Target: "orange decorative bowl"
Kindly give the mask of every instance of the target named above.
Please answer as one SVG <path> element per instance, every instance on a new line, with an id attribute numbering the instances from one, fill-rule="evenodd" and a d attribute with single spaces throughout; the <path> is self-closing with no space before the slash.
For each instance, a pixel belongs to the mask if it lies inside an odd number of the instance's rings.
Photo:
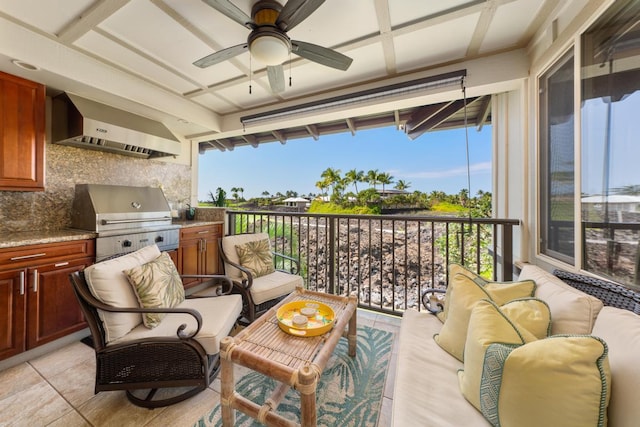
<path id="1" fill-rule="evenodd" d="M 334 322 L 335 314 L 332 308 L 325 304 L 314 301 L 294 301 L 283 305 L 278 310 L 276 314 L 279 327 L 285 332 L 292 335 L 307 337 L 322 335 L 332 329 Z M 310 317 L 306 316 L 307 320 L 306 324 L 297 324 L 293 322 L 294 316 L 302 316 L 301 309 L 310 308 L 316 308 L 316 314 Z"/>

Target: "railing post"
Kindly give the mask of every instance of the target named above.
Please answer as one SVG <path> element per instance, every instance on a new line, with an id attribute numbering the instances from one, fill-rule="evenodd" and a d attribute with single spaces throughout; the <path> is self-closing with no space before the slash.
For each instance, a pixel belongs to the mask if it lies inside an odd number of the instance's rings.
<path id="1" fill-rule="evenodd" d="M 502 281 L 509 281 L 513 279 L 513 228 L 511 224 L 503 224 L 502 229 Z"/>
<path id="2" fill-rule="evenodd" d="M 326 218 L 329 228 L 329 258 L 327 262 L 329 277 L 329 281 L 328 288 L 329 294 L 335 294 L 335 266 L 336 258 L 335 260 L 336 248 L 336 236 L 335 223 L 337 219 L 330 216 Z"/>

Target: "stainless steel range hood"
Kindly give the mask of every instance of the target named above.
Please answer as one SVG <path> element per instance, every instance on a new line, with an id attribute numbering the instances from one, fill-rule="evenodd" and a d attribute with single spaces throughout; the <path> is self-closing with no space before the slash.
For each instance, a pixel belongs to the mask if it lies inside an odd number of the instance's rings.
<path id="1" fill-rule="evenodd" d="M 106 151 L 141 158 L 154 158 L 166 156 L 174 156 L 181 153 L 180 143 L 166 126 L 159 122 L 68 93 L 64 93 L 52 98 L 52 139 L 54 143 L 102 151 Z"/>

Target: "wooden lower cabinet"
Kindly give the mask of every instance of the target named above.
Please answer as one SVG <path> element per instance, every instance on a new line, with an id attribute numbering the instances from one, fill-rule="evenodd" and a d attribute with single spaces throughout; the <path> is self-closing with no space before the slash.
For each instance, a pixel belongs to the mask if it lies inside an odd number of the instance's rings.
<path id="1" fill-rule="evenodd" d="M 0 250 L 0 259 L 4 259 L 0 266 L 0 361 L 85 328 L 86 324 L 69 280 L 69 274 L 75 271 L 81 270 L 93 263 L 95 252 L 94 240 L 87 240 L 64 244 L 36 245 L 17 248 L 13 257 L 11 250 Z"/>
<path id="2" fill-rule="evenodd" d="M 222 224 L 209 225 L 188 227 L 183 227 L 180 231 L 180 240 L 178 252 L 178 270 L 184 275 L 220 274 L 221 271 L 218 250 L 218 240 L 222 235 Z M 185 289 L 204 282 L 200 279 L 193 279 L 185 278 L 183 281 Z"/>

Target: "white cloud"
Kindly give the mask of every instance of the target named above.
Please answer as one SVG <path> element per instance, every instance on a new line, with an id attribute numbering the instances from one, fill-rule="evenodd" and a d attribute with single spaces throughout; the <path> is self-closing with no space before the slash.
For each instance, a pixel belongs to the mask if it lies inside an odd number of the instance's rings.
<path id="1" fill-rule="evenodd" d="M 416 172 L 404 174 L 407 178 L 422 179 L 434 179 L 459 176 L 466 176 L 467 172 L 466 166 L 463 166 L 446 170 L 432 171 Z M 491 162 L 483 162 L 470 165 L 470 171 L 472 175 L 488 173 L 491 171 Z"/>

